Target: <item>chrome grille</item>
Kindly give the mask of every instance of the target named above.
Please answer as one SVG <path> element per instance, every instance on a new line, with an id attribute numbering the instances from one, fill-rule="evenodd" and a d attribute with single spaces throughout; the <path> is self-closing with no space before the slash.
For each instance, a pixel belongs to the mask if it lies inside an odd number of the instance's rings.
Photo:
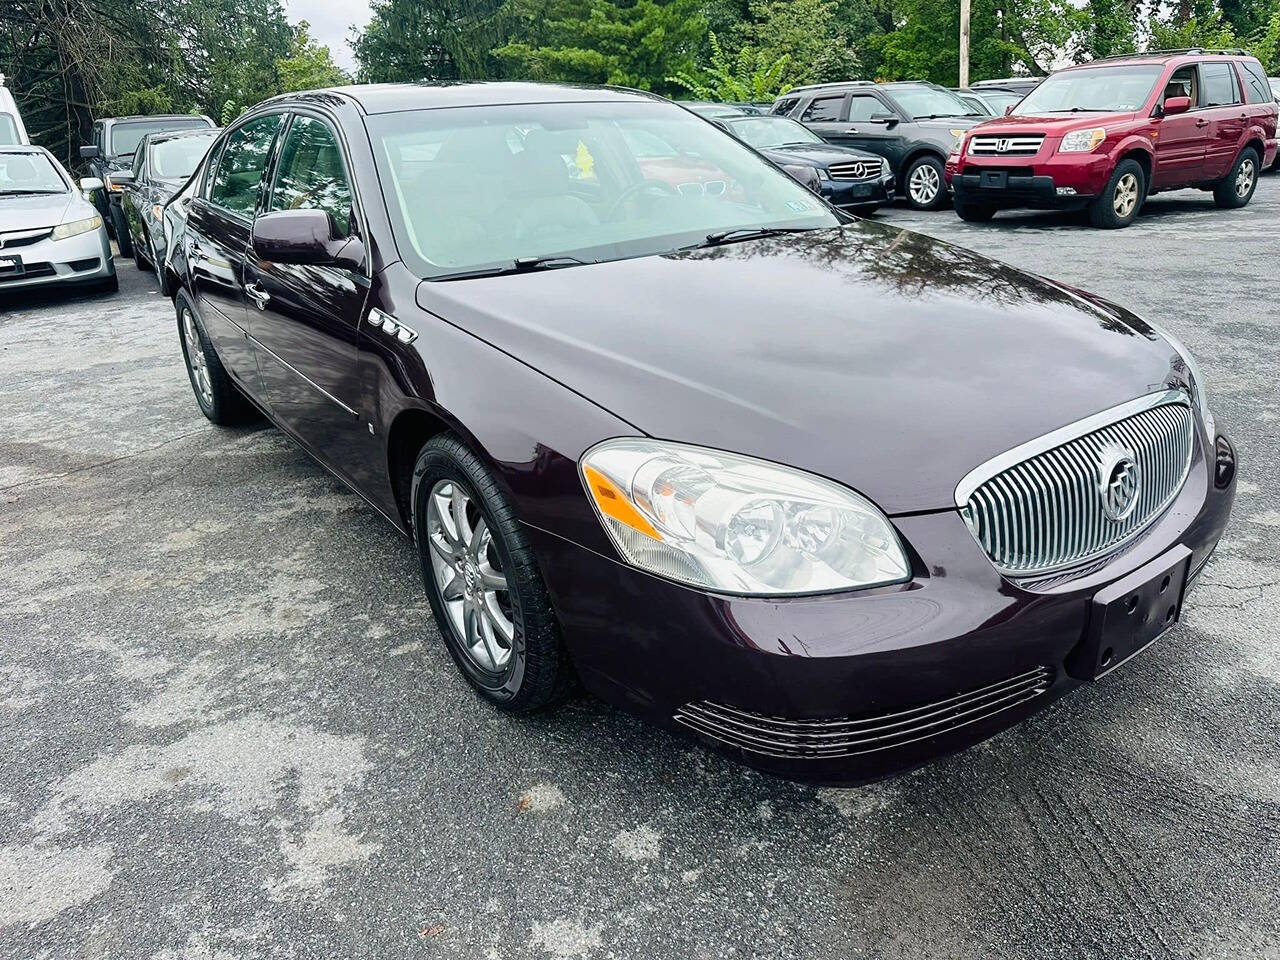
<path id="1" fill-rule="evenodd" d="M 972 532 L 997 569 L 1015 576 L 1044 573 L 1084 565 L 1121 547 L 1155 520 L 1179 493 L 1190 466 L 1195 422 L 1185 394 L 1172 391 L 1143 398 L 1031 442 L 973 471 L 957 488 L 957 500 Z M 1127 514 L 1113 520 L 1104 502 L 1109 478 L 1103 478 L 1118 451 L 1133 458 L 1138 474 L 1136 498 Z"/>
<path id="2" fill-rule="evenodd" d="M 673 716 L 677 722 L 709 739 L 749 752 L 776 757 L 817 759 L 846 757 L 899 747 L 962 728 L 1023 704 L 1045 693 L 1052 685 L 1055 673 L 1052 667 L 1039 666 L 1008 679 L 938 701 L 900 711 L 858 718 L 795 719 L 763 715 L 708 701 L 685 704 Z"/>
<path id="3" fill-rule="evenodd" d="M 1039 135 L 1002 137 L 996 136 L 975 136 L 970 140 L 969 155 L 1028 156 L 1038 154 L 1044 140 L 1044 135 Z"/>
<path id="4" fill-rule="evenodd" d="M 882 170 L 882 162 L 877 160 L 835 162 L 827 167 L 832 180 L 859 181 L 874 179 L 880 175 Z"/>

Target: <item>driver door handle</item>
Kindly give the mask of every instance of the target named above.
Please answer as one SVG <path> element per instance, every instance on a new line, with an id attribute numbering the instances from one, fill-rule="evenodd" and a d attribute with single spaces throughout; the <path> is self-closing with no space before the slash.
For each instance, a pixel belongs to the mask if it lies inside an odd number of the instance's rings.
<path id="1" fill-rule="evenodd" d="M 244 290 L 246 294 L 255 304 L 259 310 L 265 310 L 267 305 L 271 298 L 269 293 L 256 281 L 245 286 Z"/>
<path id="2" fill-rule="evenodd" d="M 1197 119 L 1196 125 L 1199 129 L 1209 125 L 1209 121 L 1202 119 Z"/>
<path id="3" fill-rule="evenodd" d="M 859 132 L 858 128 L 852 127 L 843 131 L 844 134 L 849 135 L 857 135 Z"/>

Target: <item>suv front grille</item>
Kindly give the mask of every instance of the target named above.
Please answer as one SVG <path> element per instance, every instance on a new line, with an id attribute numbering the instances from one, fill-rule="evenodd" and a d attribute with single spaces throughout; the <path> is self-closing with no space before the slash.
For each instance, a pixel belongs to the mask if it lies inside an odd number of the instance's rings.
<path id="1" fill-rule="evenodd" d="M 674 714 L 675 721 L 707 738 L 752 753 L 776 757 L 814 759 L 846 757 L 899 747 L 962 728 L 1023 704 L 1045 693 L 1051 687 L 1055 673 L 1052 667 L 1040 666 L 1008 679 L 938 701 L 899 711 L 857 718 L 795 719 L 763 715 L 708 701 L 685 704 Z"/>
<path id="2" fill-rule="evenodd" d="M 1006 156 L 1030 156 L 1038 153 L 1045 139 L 1043 134 L 1004 137 L 1000 136 L 976 136 L 970 139 L 969 155 Z"/>
<path id="3" fill-rule="evenodd" d="M 1135 402 L 1138 412 L 1124 410 L 1117 420 L 1096 425 L 1097 418 L 1086 419 L 1087 431 L 1071 436 L 1072 428 L 1053 433 L 983 465 L 967 476 L 956 491 L 968 527 L 997 568 L 1016 577 L 1038 574 L 1084 565 L 1117 549 L 1152 523 L 1176 497 L 1188 473 L 1192 454 L 1194 418 L 1184 393 L 1172 391 Z"/>
<path id="4" fill-rule="evenodd" d="M 882 163 L 878 160 L 836 162 L 828 166 L 830 177 L 835 180 L 858 181 L 870 180 L 878 177 L 882 170 Z"/>

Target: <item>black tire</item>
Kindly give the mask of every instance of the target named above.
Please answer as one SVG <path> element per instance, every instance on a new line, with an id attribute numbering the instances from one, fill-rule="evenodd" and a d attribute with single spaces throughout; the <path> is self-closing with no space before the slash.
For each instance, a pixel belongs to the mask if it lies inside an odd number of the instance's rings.
<path id="1" fill-rule="evenodd" d="M 115 294 L 119 289 L 119 282 L 117 274 L 112 274 L 110 277 L 95 284 L 92 290 L 97 293 Z"/>
<path id="2" fill-rule="evenodd" d="M 1246 147 L 1240 154 L 1227 176 L 1214 187 L 1214 199 L 1217 206 L 1224 209 L 1241 208 L 1249 203 L 1256 189 L 1261 162 L 1257 152 L 1253 147 Z"/>
<path id="3" fill-rule="evenodd" d="M 442 434 L 429 441 L 419 454 L 414 468 L 412 494 L 414 528 L 426 592 L 437 624 L 449 653 L 466 679 L 484 699 L 506 712 L 521 713 L 544 709 L 564 699 L 575 686 L 575 678 L 540 569 L 523 530 L 499 486 L 481 459 L 453 434 Z M 484 563 L 507 584 L 490 599 L 479 583 Z M 465 496 L 462 509 L 466 526 L 460 530 L 448 505 L 441 510 L 442 499 L 452 506 L 455 490 Z M 480 611 L 497 607 L 512 636 L 505 641 L 497 632 L 497 619 Z M 449 542 L 467 539 L 468 530 L 477 534 L 472 550 L 454 550 Z M 459 595 L 447 601 L 437 577 L 437 563 L 448 587 L 456 585 Z M 473 615 L 477 640 L 469 644 L 465 633 Z M 476 649 L 485 649 L 488 663 L 481 663 Z M 444 560 L 445 553 L 459 559 L 466 551 L 468 560 Z M 448 609 L 446 603 L 462 605 Z"/>
<path id="4" fill-rule="evenodd" d="M 927 154 L 914 159 L 903 174 L 901 187 L 908 203 L 914 210 L 937 210 L 945 206 L 948 198 L 943 160 L 931 154 Z"/>
<path id="5" fill-rule="evenodd" d="M 1146 196 L 1146 177 L 1142 167 L 1136 160 L 1126 159 L 1118 163 L 1101 194 L 1088 205 L 1089 220 L 1094 227 L 1105 229 L 1117 229 L 1126 227 L 1132 223 L 1140 211 Z"/>
<path id="6" fill-rule="evenodd" d="M 150 270 L 150 264 L 142 249 L 141 243 L 133 242 L 133 258 L 136 268 L 142 272 L 146 272 Z"/>
<path id="7" fill-rule="evenodd" d="M 995 208 L 987 205 L 967 203 L 956 201 L 954 205 L 955 212 L 965 222 L 986 222 L 991 220 L 997 212 Z"/>
<path id="8" fill-rule="evenodd" d="M 213 423 L 225 426 L 247 423 L 259 419 L 260 415 L 256 408 L 237 388 L 220 361 L 197 312 L 185 292 L 180 292 L 174 300 L 178 332 L 184 360 L 195 397 L 202 412 Z M 193 363 L 191 344 L 188 337 L 193 334 L 198 342 L 203 363 L 207 390 L 202 387 L 198 361 Z M 187 330 L 189 317 L 191 329 Z"/>
<path id="9" fill-rule="evenodd" d="M 121 208 L 113 204 L 109 208 L 111 221 L 121 257 L 132 257 L 134 253 L 127 223 Z"/>
<path id="10" fill-rule="evenodd" d="M 164 297 L 168 298 L 172 297 L 174 292 L 169 283 L 164 264 L 161 262 L 153 262 L 153 269 L 161 293 Z"/>

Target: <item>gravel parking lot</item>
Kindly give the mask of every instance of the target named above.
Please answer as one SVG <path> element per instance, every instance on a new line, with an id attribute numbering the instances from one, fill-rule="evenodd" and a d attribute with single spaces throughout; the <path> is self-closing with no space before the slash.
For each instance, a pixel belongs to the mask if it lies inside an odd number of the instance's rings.
<path id="1" fill-rule="evenodd" d="M 1106 295 L 1169 326 L 1195 350 L 1210 378 L 1217 418 L 1233 432 L 1244 465 L 1233 522 L 1177 630 L 1132 664 L 980 747 L 895 780 L 858 790 L 816 790 L 761 776 L 586 698 L 550 715 L 511 719 L 483 706 L 459 677 L 431 624 L 411 544 L 274 429 L 216 430 L 201 417 L 182 368 L 171 305 L 125 260 L 119 296 L 0 303 L 0 952 L 7 958 L 580 957 L 1280 957 L 1280 313 L 1274 255 L 1280 230 L 1280 177 L 1270 176 L 1243 211 L 1218 211 L 1203 193 L 1156 197 L 1133 228 L 1104 234 L 1057 214 L 1004 214 L 988 225 L 897 209 L 879 216 Z"/>

